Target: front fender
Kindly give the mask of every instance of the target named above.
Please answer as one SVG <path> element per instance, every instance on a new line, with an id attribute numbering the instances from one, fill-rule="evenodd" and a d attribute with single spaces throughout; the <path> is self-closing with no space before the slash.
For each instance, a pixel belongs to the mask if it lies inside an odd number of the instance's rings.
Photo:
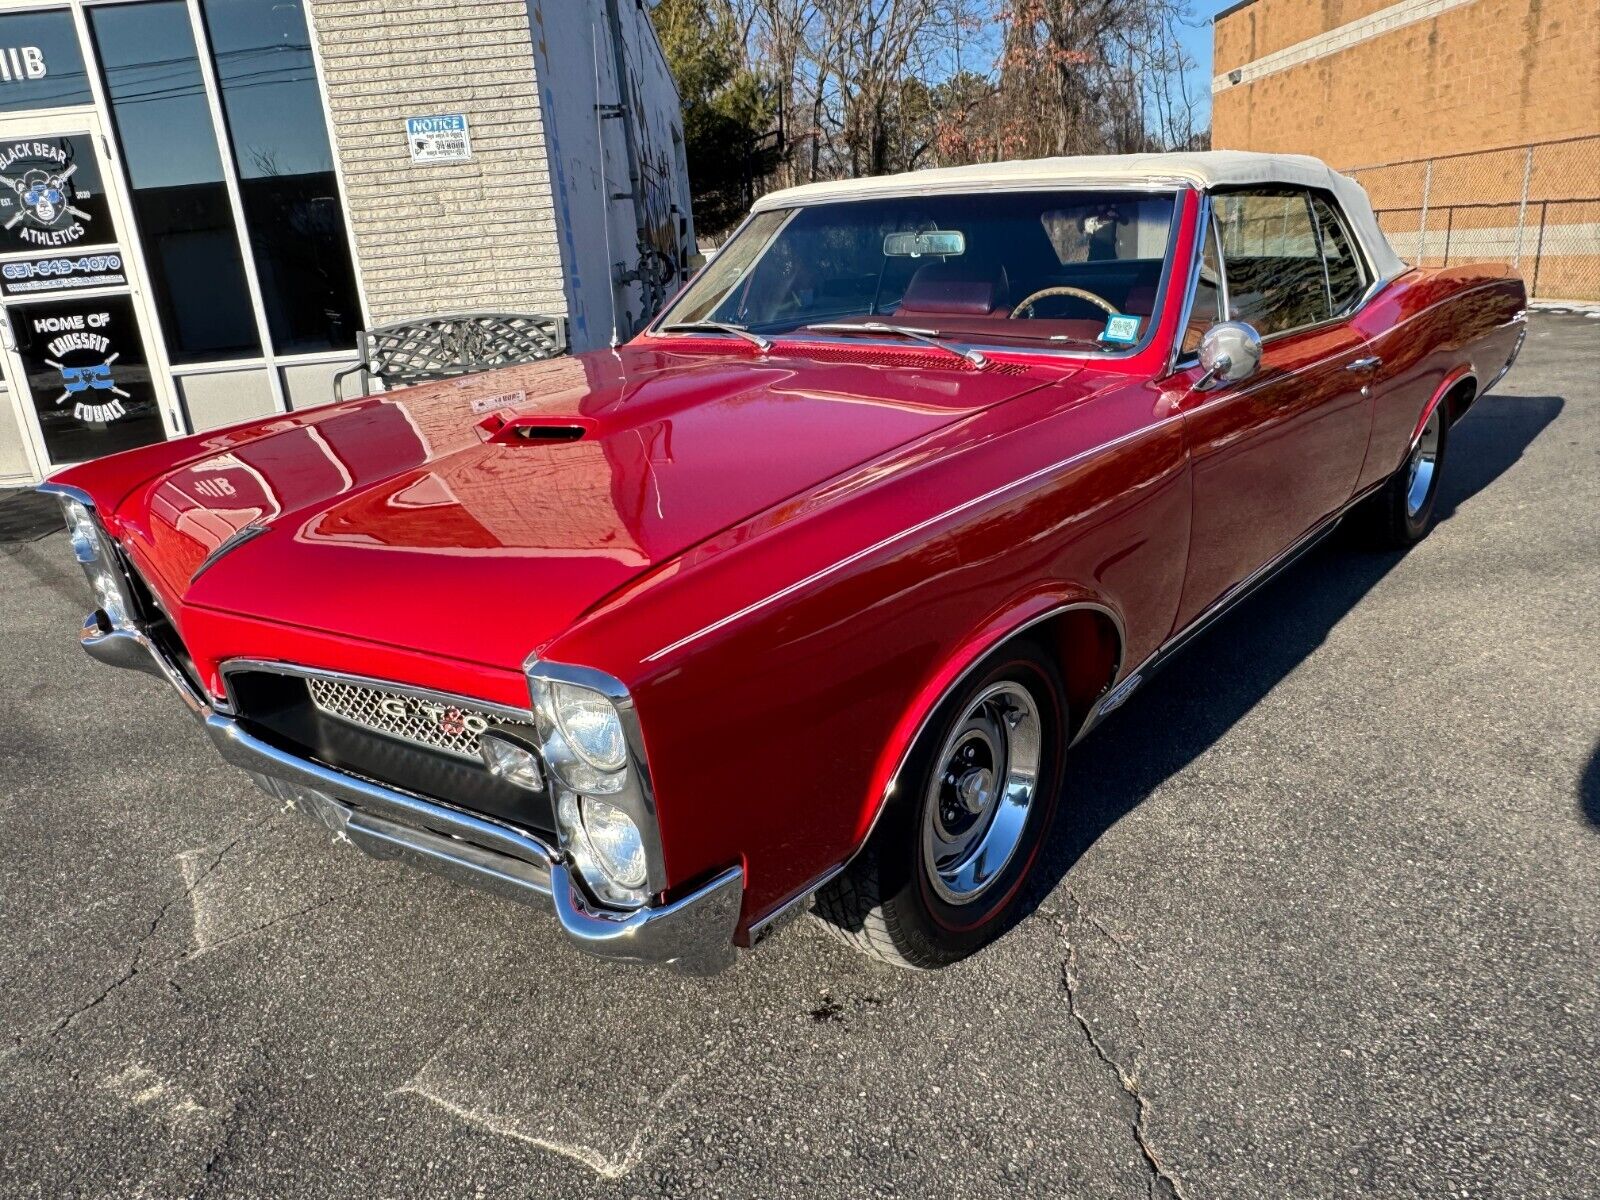
<path id="1" fill-rule="evenodd" d="M 1124 665 L 1126 637 L 1121 613 L 1085 588 L 1070 586 L 1045 590 L 1016 599 L 985 619 L 928 675 L 896 723 L 872 773 L 854 833 L 856 852 L 865 844 L 899 782 L 899 776 L 915 744 L 943 699 L 995 649 L 1017 636 L 1052 619 L 1074 611 L 1096 612 L 1109 619 L 1116 631 L 1116 652 L 1110 676 L 1096 685 L 1097 692 L 1115 683 Z"/>

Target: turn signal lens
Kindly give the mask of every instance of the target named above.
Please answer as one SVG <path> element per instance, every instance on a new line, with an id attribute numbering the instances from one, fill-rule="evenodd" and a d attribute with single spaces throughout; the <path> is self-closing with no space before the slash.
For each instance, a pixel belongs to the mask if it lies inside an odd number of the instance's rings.
<path id="1" fill-rule="evenodd" d="M 494 730 L 482 734 L 479 739 L 480 753 L 490 773 L 510 784 L 532 791 L 542 791 L 544 786 L 543 775 L 538 757 L 533 750 Z"/>
<path id="2" fill-rule="evenodd" d="M 616 709 L 608 698 L 591 689 L 563 682 L 554 682 L 551 689 L 555 719 L 563 735 L 576 754 L 596 770 L 608 773 L 621 771 L 627 764 L 627 746 L 621 721 Z"/>

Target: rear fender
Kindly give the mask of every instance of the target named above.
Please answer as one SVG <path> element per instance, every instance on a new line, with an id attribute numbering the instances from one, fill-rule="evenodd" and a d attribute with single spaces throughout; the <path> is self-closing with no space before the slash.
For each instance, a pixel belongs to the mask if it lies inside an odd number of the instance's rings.
<path id="1" fill-rule="evenodd" d="M 1465 382 L 1471 385 L 1475 394 L 1477 386 L 1477 381 L 1473 366 L 1469 363 L 1457 367 L 1447 375 L 1444 381 L 1435 391 L 1419 417 L 1408 441 L 1405 456 L 1408 457 L 1418 442 L 1430 418 L 1442 402 Z M 1455 414 L 1448 414 L 1453 421 Z"/>

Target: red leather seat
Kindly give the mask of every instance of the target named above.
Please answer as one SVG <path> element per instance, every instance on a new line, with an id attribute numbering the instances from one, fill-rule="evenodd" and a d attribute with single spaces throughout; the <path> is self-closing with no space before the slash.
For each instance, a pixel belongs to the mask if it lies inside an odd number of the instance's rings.
<path id="1" fill-rule="evenodd" d="M 909 282 L 897 315 L 934 314 L 973 316 L 987 316 L 1005 309 L 1009 298 L 1009 284 L 1004 266 L 990 268 L 958 259 L 953 261 L 929 262 L 918 269 Z"/>

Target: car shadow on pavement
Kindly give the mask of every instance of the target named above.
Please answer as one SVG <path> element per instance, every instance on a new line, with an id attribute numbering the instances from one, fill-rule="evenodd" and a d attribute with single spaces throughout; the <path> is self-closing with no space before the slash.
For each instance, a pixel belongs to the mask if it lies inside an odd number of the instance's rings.
<path id="1" fill-rule="evenodd" d="M 1067 789 L 1029 898 L 1015 918 L 1019 922 L 1050 895 L 1076 861 L 1109 829 L 1167 780 L 1205 752 L 1325 640 L 1330 630 L 1404 557 L 1404 552 L 1366 550 L 1341 530 L 1225 616 L 1150 680 L 1076 750 L 1069 761 Z M 1556 396 L 1500 396 L 1489 394 L 1452 431 L 1437 504 L 1438 521 L 1449 521 L 1463 504 L 1506 472 L 1565 406 Z M 1584 781 L 1586 813 L 1600 824 L 1600 801 L 1593 798 L 1600 766 L 1594 766 Z"/>
<path id="2" fill-rule="evenodd" d="M 1587 767 L 1579 784 L 1579 799 L 1583 814 L 1592 825 L 1600 828 L 1600 742 L 1597 742 Z"/>

